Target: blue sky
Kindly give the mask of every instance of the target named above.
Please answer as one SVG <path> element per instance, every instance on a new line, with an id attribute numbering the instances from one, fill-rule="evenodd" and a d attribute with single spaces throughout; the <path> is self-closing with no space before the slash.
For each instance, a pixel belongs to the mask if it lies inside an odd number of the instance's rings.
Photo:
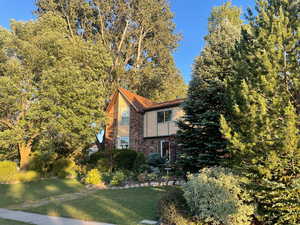
<path id="1" fill-rule="evenodd" d="M 191 75 L 192 64 L 195 57 L 200 54 L 200 52 L 204 45 L 203 39 L 207 32 L 207 21 L 212 7 L 217 6 L 227 1 L 225 0 L 169 0 L 171 8 L 175 15 L 176 30 L 184 36 L 174 54 L 176 64 L 182 73 L 186 82 L 190 81 Z M 4 27 L 8 28 L 10 19 L 13 19 L 25 21 L 34 18 L 31 11 L 34 11 L 34 0 L 0 0 L 0 25 Z M 233 4 L 241 8 L 245 11 L 247 7 L 253 8 L 256 0 L 232 0 Z"/>

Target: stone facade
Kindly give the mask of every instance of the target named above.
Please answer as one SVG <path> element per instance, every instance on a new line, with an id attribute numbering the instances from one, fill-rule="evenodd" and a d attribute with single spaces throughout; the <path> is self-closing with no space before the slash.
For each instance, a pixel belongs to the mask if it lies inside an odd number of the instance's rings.
<path id="1" fill-rule="evenodd" d="M 142 151 L 140 150 L 143 144 L 143 114 L 138 112 L 131 106 L 130 109 L 130 118 L 129 127 L 130 125 L 129 132 L 129 148 L 138 151 Z"/>

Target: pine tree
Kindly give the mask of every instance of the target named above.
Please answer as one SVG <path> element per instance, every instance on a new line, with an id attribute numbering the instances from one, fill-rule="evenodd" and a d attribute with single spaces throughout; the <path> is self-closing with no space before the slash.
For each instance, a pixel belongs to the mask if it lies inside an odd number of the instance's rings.
<path id="1" fill-rule="evenodd" d="M 156 101 L 160 101 L 174 99 L 177 97 L 184 97 L 186 92 L 186 86 L 179 71 L 176 68 L 172 54 L 177 47 L 180 36 L 174 32 L 175 26 L 172 20 L 173 16 L 168 3 L 166 0 L 120 0 L 116 1 L 106 0 L 37 0 L 37 15 L 40 16 L 50 11 L 59 15 L 65 19 L 71 37 L 79 36 L 86 40 L 92 40 L 103 44 L 112 55 L 113 61 L 110 71 L 110 76 L 107 81 L 107 89 L 111 92 L 115 91 L 116 86 L 120 86 L 141 95 Z"/>
<path id="2" fill-rule="evenodd" d="M 232 65 L 231 52 L 234 46 L 235 42 L 239 39 L 242 22 L 240 18 L 241 12 L 239 8 L 232 6 L 229 1 L 223 5 L 214 8 L 209 19 L 209 34 L 205 37 L 206 45 L 201 54 L 195 61 L 193 71 L 193 75 L 188 92 L 188 97 L 183 106 L 185 114 L 182 120 L 178 124 L 180 129 L 177 134 L 177 140 L 182 148 L 182 153 L 178 163 L 183 166 L 186 170 L 194 172 L 202 167 L 216 165 L 224 155 L 224 150 L 226 146 L 226 142 L 220 131 L 220 115 L 226 113 L 224 82 L 226 77 L 231 75 L 232 71 Z"/>
<path id="3" fill-rule="evenodd" d="M 296 112 L 297 98 L 299 94 L 300 64 L 299 56 L 300 48 L 299 42 L 300 38 L 300 22 L 299 18 L 300 2 L 293 0 L 259 0 L 257 4 L 258 14 L 254 15 L 250 10 L 248 18 L 250 25 L 247 30 L 243 30 L 241 40 L 236 49 L 234 75 L 228 79 L 228 89 L 231 112 L 226 119 L 222 117 L 221 121 L 223 133 L 229 143 L 228 147 L 231 153 L 232 159 L 229 165 L 239 170 L 249 177 L 252 182 L 251 190 L 258 205 L 259 212 L 266 224 L 284 224 L 295 225 L 300 223 L 300 155 L 299 116 Z"/>

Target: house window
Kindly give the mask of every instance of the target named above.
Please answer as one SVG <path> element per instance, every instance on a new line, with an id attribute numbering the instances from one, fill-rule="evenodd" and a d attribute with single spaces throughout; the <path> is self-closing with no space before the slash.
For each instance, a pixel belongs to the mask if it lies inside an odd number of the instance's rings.
<path id="1" fill-rule="evenodd" d="M 122 112 L 121 121 L 121 125 L 129 125 L 129 111 L 127 111 L 129 110 Z"/>
<path id="2" fill-rule="evenodd" d="M 172 120 L 172 110 L 166 110 L 168 111 L 163 111 L 157 112 L 157 123 L 164 123 Z"/>
<path id="3" fill-rule="evenodd" d="M 129 137 L 127 136 L 120 136 L 122 137 L 118 137 L 118 148 L 121 149 L 128 149 L 129 147 Z"/>
<path id="4" fill-rule="evenodd" d="M 168 141 L 161 141 L 160 150 L 161 157 L 167 160 L 168 161 L 172 160 L 171 159 L 170 148 L 170 142 Z"/>

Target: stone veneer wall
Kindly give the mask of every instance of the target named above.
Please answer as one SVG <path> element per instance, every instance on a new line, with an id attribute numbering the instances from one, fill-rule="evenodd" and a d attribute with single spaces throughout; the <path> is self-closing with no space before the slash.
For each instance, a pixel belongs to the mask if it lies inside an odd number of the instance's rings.
<path id="1" fill-rule="evenodd" d="M 143 114 L 138 112 L 131 106 L 130 107 L 130 118 L 129 137 L 129 148 L 133 150 L 140 151 L 142 145 L 143 139 Z"/>

